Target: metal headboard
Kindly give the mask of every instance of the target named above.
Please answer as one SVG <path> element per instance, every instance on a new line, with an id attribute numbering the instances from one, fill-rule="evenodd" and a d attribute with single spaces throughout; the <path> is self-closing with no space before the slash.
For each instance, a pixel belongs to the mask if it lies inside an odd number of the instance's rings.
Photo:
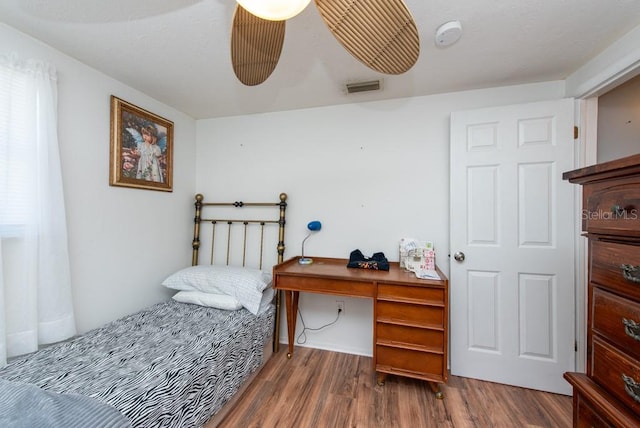
<path id="1" fill-rule="evenodd" d="M 240 224 L 242 231 L 242 266 L 245 266 L 247 250 L 247 239 L 249 227 L 259 227 L 259 269 L 263 269 L 264 241 L 264 231 L 266 226 L 272 224 L 278 224 L 277 263 L 283 263 L 285 247 L 284 241 L 285 223 L 285 213 L 287 205 L 287 194 L 282 192 L 279 196 L 279 202 L 271 203 L 250 203 L 238 201 L 229 203 L 205 202 L 203 194 L 196 194 L 195 201 L 194 233 L 192 244 L 192 265 L 198 265 L 201 240 L 201 223 L 207 223 L 211 224 L 211 233 L 210 264 L 214 264 L 216 238 L 216 229 L 218 225 L 227 225 L 226 231 L 226 255 L 225 259 L 227 266 L 230 262 L 232 226 Z M 230 207 L 239 209 L 252 207 L 257 208 L 263 207 L 270 208 L 278 207 L 279 211 L 279 219 L 256 219 L 202 218 L 203 210 L 207 207 Z M 275 301 L 276 311 L 273 345 L 274 352 L 278 352 L 279 344 L 279 331 L 281 302 L 280 293 L 276 293 Z"/>

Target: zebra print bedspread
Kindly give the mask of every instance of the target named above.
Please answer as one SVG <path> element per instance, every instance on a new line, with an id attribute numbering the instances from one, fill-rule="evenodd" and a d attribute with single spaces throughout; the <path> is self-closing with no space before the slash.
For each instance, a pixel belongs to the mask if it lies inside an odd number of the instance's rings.
<path id="1" fill-rule="evenodd" d="M 0 377 L 9 380 L 29 383 L 54 392 L 79 394 L 97 399 L 116 408 L 129 419 L 134 427 L 200 427 L 229 400 L 245 380 L 262 363 L 264 346 L 273 329 L 275 309 L 273 305 L 261 315 L 255 316 L 246 310 L 226 311 L 194 305 L 168 301 L 110 323 L 73 340 L 49 347 L 11 363 L 0 371 Z"/>

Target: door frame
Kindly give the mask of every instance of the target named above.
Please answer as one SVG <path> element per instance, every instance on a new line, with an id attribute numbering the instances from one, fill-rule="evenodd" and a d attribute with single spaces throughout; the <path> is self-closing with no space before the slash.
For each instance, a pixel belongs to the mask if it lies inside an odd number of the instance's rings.
<path id="1" fill-rule="evenodd" d="M 576 210 L 575 217 L 574 247 L 575 255 L 575 330 L 576 350 L 575 367 L 577 372 L 586 372 L 587 337 L 587 328 L 588 301 L 587 297 L 588 265 L 588 247 L 586 239 L 582 236 L 581 223 L 582 201 L 582 186 L 574 186 L 574 198 Z M 575 99 L 575 117 L 574 122 L 578 128 L 578 135 L 574 158 L 575 168 L 579 168 L 596 163 L 597 145 L 597 119 L 598 97 L 593 97 L 585 99 Z"/>
<path id="2" fill-rule="evenodd" d="M 575 117 L 574 121 L 578 127 L 578 135 L 574 159 L 576 169 L 597 163 L 598 97 L 640 74 L 640 53 L 620 60 L 616 61 L 605 70 L 594 77 L 573 85 L 567 89 L 565 96 L 575 98 Z M 586 295 L 588 276 L 588 249 L 586 240 L 582 237 L 581 222 L 582 192 L 581 186 L 575 186 L 574 192 L 577 210 L 576 214 L 575 245 L 575 258 L 576 262 L 575 283 L 576 372 L 586 372 L 587 336 L 586 332 L 588 308 L 588 300 Z M 594 68 L 587 64 L 583 68 Z"/>

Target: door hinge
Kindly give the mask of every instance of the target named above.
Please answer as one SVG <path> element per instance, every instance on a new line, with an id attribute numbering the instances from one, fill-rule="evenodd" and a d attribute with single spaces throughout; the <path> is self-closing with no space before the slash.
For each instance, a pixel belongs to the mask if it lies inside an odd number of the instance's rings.
<path id="1" fill-rule="evenodd" d="M 578 139 L 579 134 L 579 130 L 577 126 L 574 126 L 574 139 Z"/>
<path id="2" fill-rule="evenodd" d="M 574 343 L 574 352 L 578 352 L 578 344 L 576 340 Z"/>

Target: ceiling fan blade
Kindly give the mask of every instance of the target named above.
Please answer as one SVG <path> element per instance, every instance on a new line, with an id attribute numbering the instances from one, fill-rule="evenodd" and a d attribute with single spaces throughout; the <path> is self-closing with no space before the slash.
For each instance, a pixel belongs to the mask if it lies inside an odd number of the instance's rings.
<path id="1" fill-rule="evenodd" d="M 400 74 L 406 72 L 414 65 L 418 58 L 420 49 L 419 37 L 416 25 L 411 14 L 402 0 L 315 0 L 316 5 L 326 25 L 339 42 L 356 58 L 368 67 L 376 71 L 386 74 Z"/>
<path id="2" fill-rule="evenodd" d="M 285 21 L 271 21 L 262 19 L 253 15 L 238 5 L 235 10 L 233 21 L 231 37 L 231 55 L 233 70 L 239 80 L 247 86 L 253 86 L 261 84 L 272 74 L 279 60 L 283 45 L 285 33 Z"/>

